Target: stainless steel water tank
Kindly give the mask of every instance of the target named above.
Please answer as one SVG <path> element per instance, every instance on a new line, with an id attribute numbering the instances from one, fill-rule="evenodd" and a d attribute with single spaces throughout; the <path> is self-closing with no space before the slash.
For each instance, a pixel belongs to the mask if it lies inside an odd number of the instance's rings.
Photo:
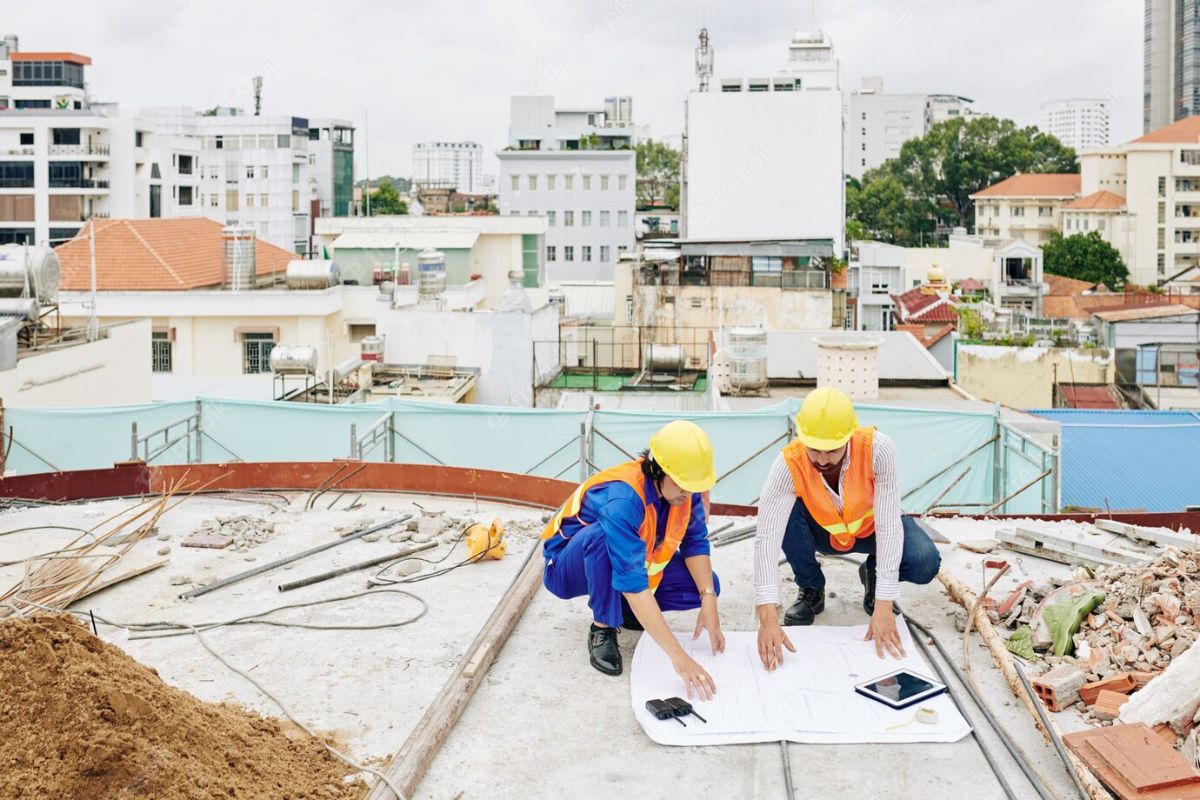
<path id="1" fill-rule="evenodd" d="M 316 290 L 327 289 L 340 283 L 340 272 L 336 262 L 329 260 L 294 260 L 289 262 L 286 273 L 286 284 L 288 289 L 299 290 Z"/>
<path id="2" fill-rule="evenodd" d="M 52 249 L 43 246 L 3 245 L 0 249 L 0 297 L 35 297 L 42 303 L 51 304 L 56 302 L 61 279 L 61 267 L 59 259 Z"/>
<path id="3" fill-rule="evenodd" d="M 40 308 L 37 298 L 23 298 L 5 297 L 0 299 L 0 316 L 21 316 L 31 321 L 35 321 L 39 318 Z"/>
<path id="4" fill-rule="evenodd" d="M 740 389 L 759 388 L 767 385 L 767 341 L 765 329 L 753 327 L 734 327 L 729 330 L 727 335 L 730 364 L 730 379 L 733 386 Z"/>
<path id="5" fill-rule="evenodd" d="M 418 255 L 418 288 L 420 299 L 425 300 L 434 299 L 438 297 L 444 292 L 446 283 L 446 272 L 445 253 L 431 248 L 427 248 Z"/>
<path id="6" fill-rule="evenodd" d="M 647 344 L 645 355 L 645 368 L 651 372 L 664 372 L 673 373 L 682 371 L 686 362 L 686 355 L 684 347 L 678 344 Z"/>
<path id="7" fill-rule="evenodd" d="M 306 346 L 277 346 L 272 349 L 269 360 L 271 371 L 276 374 L 293 375 L 315 375 L 318 367 L 318 353 L 316 347 Z"/>

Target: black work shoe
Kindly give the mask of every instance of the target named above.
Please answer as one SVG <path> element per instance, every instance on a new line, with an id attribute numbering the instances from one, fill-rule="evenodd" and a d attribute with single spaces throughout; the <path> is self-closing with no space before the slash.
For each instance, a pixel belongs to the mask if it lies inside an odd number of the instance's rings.
<path id="1" fill-rule="evenodd" d="M 619 650 L 617 636 L 618 630 L 612 627 L 602 628 L 593 624 L 590 628 L 588 642 L 591 665 L 603 673 L 614 676 L 622 674 L 622 658 Z"/>
<path id="2" fill-rule="evenodd" d="M 633 612 L 626 609 L 623 613 L 623 619 L 621 627 L 628 631 L 644 631 L 644 627 Z"/>
<path id="3" fill-rule="evenodd" d="M 792 625 L 805 626 L 813 624 L 815 616 L 823 612 L 825 604 L 825 594 L 823 589 L 808 587 L 802 587 L 796 601 L 788 608 L 783 617 L 783 625 L 794 626 Z"/>
<path id="4" fill-rule="evenodd" d="M 876 575 L 874 570 L 868 570 L 866 562 L 859 565 L 859 577 L 864 587 L 864 593 L 862 606 L 868 616 L 873 615 L 875 606 Z M 901 614 L 900 606 L 897 603 L 893 602 L 893 614 Z"/>

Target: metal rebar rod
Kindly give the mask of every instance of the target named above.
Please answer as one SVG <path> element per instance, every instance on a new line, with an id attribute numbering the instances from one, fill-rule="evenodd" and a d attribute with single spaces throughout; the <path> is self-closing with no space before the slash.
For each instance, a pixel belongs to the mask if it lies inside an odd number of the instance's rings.
<path id="1" fill-rule="evenodd" d="M 717 478 L 716 483 L 719 483 L 734 472 L 746 465 L 775 445 L 778 442 L 786 439 L 786 433 L 773 439 L 764 446 L 724 473 Z"/>
<path id="2" fill-rule="evenodd" d="M 1052 470 L 1046 470 L 1033 479 L 1028 482 L 1015 491 L 988 507 L 983 513 L 985 515 L 1002 506 L 1034 485 L 1042 480 L 1050 474 Z"/>
<path id="3" fill-rule="evenodd" d="M 592 432 L 607 442 L 631 460 L 635 460 L 637 457 L 630 453 L 617 443 L 597 428 L 593 427 Z"/>
<path id="4" fill-rule="evenodd" d="M 1043 703 L 1035 694 L 1020 663 L 1014 660 L 1014 666 L 1019 679 L 1025 691 L 1030 697 L 1044 728 L 1049 734 L 1056 751 L 1063 763 L 1066 771 L 1073 781 L 1082 800 L 1089 800 L 1089 795 L 1076 773 L 1064 748 L 1062 741 L 1048 719 Z"/>
<path id="5" fill-rule="evenodd" d="M 786 796 L 790 800 L 795 800 L 796 796 L 791 767 L 790 756 L 788 749 L 788 744 L 786 740 L 779 740 L 782 759 Z"/>
<path id="6" fill-rule="evenodd" d="M 361 530 L 344 537 L 330 541 L 220 580 L 208 585 L 195 588 L 179 595 L 182 599 L 191 599 L 221 588 L 240 582 L 246 579 L 351 541 L 406 521 L 412 517 L 410 513 Z"/>
<path id="7" fill-rule="evenodd" d="M 371 559 L 290 582 L 278 585 L 278 591 L 283 592 L 314 584 L 343 575 L 390 561 L 401 559 L 421 551 L 433 548 L 438 543 L 432 541 L 424 543 L 416 543 L 389 554 L 375 557 Z"/>
<path id="8" fill-rule="evenodd" d="M 994 442 L 999 438 L 999 434 L 994 434 L 993 436 L 963 456 L 952 462 L 907 492 L 902 495 L 901 500 L 904 500 L 927 486 L 934 481 Z"/>
<path id="9" fill-rule="evenodd" d="M 972 468 L 969 466 L 948 485 L 920 515 L 922 517 L 926 516 L 931 510 L 938 507 L 944 497 L 951 491 L 971 472 Z"/>

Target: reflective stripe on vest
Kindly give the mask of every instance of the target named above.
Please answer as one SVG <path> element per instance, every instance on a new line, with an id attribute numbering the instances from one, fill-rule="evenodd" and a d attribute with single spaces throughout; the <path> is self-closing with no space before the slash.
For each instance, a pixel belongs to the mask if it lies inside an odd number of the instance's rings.
<path id="1" fill-rule="evenodd" d="M 568 539 L 562 532 L 563 521 L 579 516 L 585 494 L 592 488 L 603 484 L 619 481 L 631 487 L 642 501 L 644 509 L 644 517 L 638 532 L 646 547 L 645 567 L 650 591 L 656 590 L 662 578 L 663 571 L 676 552 L 686 532 L 691 516 L 693 499 L 690 495 L 685 503 L 670 507 L 663 539 L 656 549 L 655 542 L 657 535 L 658 512 L 655 505 L 646 503 L 644 484 L 645 480 L 639 459 L 600 472 L 590 477 L 575 490 L 543 530 L 541 539 L 546 540 L 558 535 Z"/>
<path id="2" fill-rule="evenodd" d="M 842 552 L 851 551 L 856 538 L 864 538 L 873 534 L 875 529 L 874 514 L 873 428 L 857 428 L 849 443 L 849 465 L 842 477 L 841 486 L 843 510 L 839 513 L 823 477 L 809 459 L 804 445 L 798 440 L 791 441 L 782 451 L 792 477 L 797 497 L 803 500 L 814 520 L 829 533 L 831 546 Z"/>

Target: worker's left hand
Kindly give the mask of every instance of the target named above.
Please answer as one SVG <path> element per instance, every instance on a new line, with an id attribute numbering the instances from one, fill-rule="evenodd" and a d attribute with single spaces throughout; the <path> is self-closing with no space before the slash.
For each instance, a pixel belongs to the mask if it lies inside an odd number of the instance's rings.
<path id="1" fill-rule="evenodd" d="M 693 637 L 694 640 L 698 638 L 702 630 L 707 632 L 714 655 L 725 650 L 725 639 L 721 629 L 717 607 L 717 599 L 713 594 L 703 596 Z"/>
<path id="2" fill-rule="evenodd" d="M 874 641 L 878 657 L 882 659 L 885 655 L 885 650 L 895 658 L 899 659 L 906 656 L 899 634 L 891 601 L 885 601 L 877 599 L 864 641 Z"/>

